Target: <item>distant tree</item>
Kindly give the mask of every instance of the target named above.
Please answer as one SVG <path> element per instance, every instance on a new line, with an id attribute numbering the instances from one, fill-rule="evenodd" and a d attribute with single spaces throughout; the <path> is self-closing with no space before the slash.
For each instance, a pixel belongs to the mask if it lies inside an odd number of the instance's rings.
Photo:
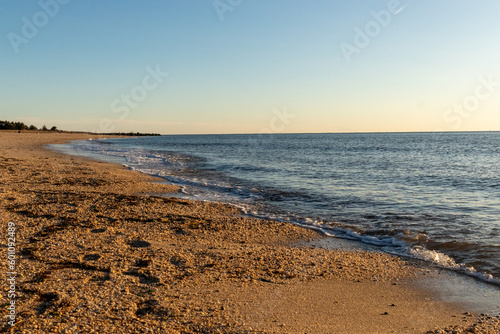
<path id="1" fill-rule="evenodd" d="M 54 126 L 49 130 L 53 131 L 57 131 L 58 130 L 56 126 Z"/>
<path id="2" fill-rule="evenodd" d="M 44 124 L 41 130 L 44 131 L 48 131 L 48 129 Z"/>
<path id="3" fill-rule="evenodd" d="M 21 122 L 14 122 L 4 121 L 0 121 L 0 129 L 3 130 L 24 130 L 28 129 L 28 126 Z"/>
<path id="4" fill-rule="evenodd" d="M 32 125 L 30 125 L 28 129 L 31 130 L 38 130 L 36 126 Z"/>
<path id="5" fill-rule="evenodd" d="M 14 123 L 13 124 L 13 128 L 16 130 L 25 130 L 29 128 L 23 123 L 21 122 L 16 122 Z"/>

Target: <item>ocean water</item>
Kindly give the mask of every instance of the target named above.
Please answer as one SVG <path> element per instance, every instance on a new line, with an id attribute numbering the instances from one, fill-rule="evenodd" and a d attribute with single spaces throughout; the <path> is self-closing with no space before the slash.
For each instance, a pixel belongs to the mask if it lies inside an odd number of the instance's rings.
<path id="1" fill-rule="evenodd" d="M 378 246 L 382 251 L 423 259 L 500 285 L 500 132 L 478 132 L 473 133 L 387 133 L 365 134 L 280 134 L 258 135 L 184 135 L 80 141 L 52 147 L 63 152 L 88 156 L 125 165 L 134 170 L 162 177 L 168 182 L 182 186 L 181 197 L 235 204 L 250 215 L 287 221 L 320 230 L 328 235 L 356 240 Z"/>

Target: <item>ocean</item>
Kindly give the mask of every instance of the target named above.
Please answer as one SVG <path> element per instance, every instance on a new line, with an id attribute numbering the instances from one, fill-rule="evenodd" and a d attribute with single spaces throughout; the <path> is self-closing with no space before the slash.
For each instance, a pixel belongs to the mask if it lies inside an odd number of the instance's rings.
<path id="1" fill-rule="evenodd" d="M 238 206 L 248 215 L 285 221 L 320 230 L 327 235 L 354 240 L 373 245 L 382 251 L 424 260 L 500 285 L 500 132 L 468 132 L 463 133 L 379 133 L 333 134 L 172 135 L 166 136 L 77 141 L 62 145 L 51 145 L 56 150 L 122 164 L 134 170 L 164 178 L 166 182 L 181 186 L 179 197 L 227 203 Z"/>

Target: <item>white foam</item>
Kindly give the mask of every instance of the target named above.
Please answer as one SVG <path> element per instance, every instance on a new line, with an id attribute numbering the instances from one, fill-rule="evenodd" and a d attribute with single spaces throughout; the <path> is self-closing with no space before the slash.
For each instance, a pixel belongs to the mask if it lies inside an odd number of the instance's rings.
<path id="1" fill-rule="evenodd" d="M 421 246 L 415 246 L 409 248 L 409 253 L 412 257 L 429 262 L 433 263 L 439 266 L 447 269 L 451 269 L 456 271 L 461 272 L 467 275 L 475 277 L 481 280 L 496 284 L 500 284 L 500 279 L 495 278 L 490 274 L 483 272 L 478 272 L 474 267 L 461 264 L 457 263 L 454 259 L 447 255 L 439 252 L 427 249 Z"/>
<path id="2" fill-rule="evenodd" d="M 427 261 L 444 267 L 451 268 L 458 268 L 459 266 L 455 261 L 455 260 L 448 256 L 442 253 L 435 251 L 426 249 L 421 246 L 415 246 L 410 248 L 409 252 L 413 257 Z"/>

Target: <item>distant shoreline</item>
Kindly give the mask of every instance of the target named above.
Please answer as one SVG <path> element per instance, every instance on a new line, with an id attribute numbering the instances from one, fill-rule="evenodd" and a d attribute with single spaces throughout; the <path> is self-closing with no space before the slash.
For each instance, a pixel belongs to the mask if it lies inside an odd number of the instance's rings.
<path id="1" fill-rule="evenodd" d="M 101 133 L 97 133 L 81 131 L 77 131 L 55 130 L 18 130 L 10 129 L 6 130 L 0 129 L 0 133 L 3 132 L 26 133 L 49 134 L 61 133 L 62 134 L 73 134 L 78 135 L 80 134 L 96 136 L 118 136 L 131 137 L 152 136 L 161 136 L 161 134 L 155 133 L 128 132 L 123 132 Z"/>

